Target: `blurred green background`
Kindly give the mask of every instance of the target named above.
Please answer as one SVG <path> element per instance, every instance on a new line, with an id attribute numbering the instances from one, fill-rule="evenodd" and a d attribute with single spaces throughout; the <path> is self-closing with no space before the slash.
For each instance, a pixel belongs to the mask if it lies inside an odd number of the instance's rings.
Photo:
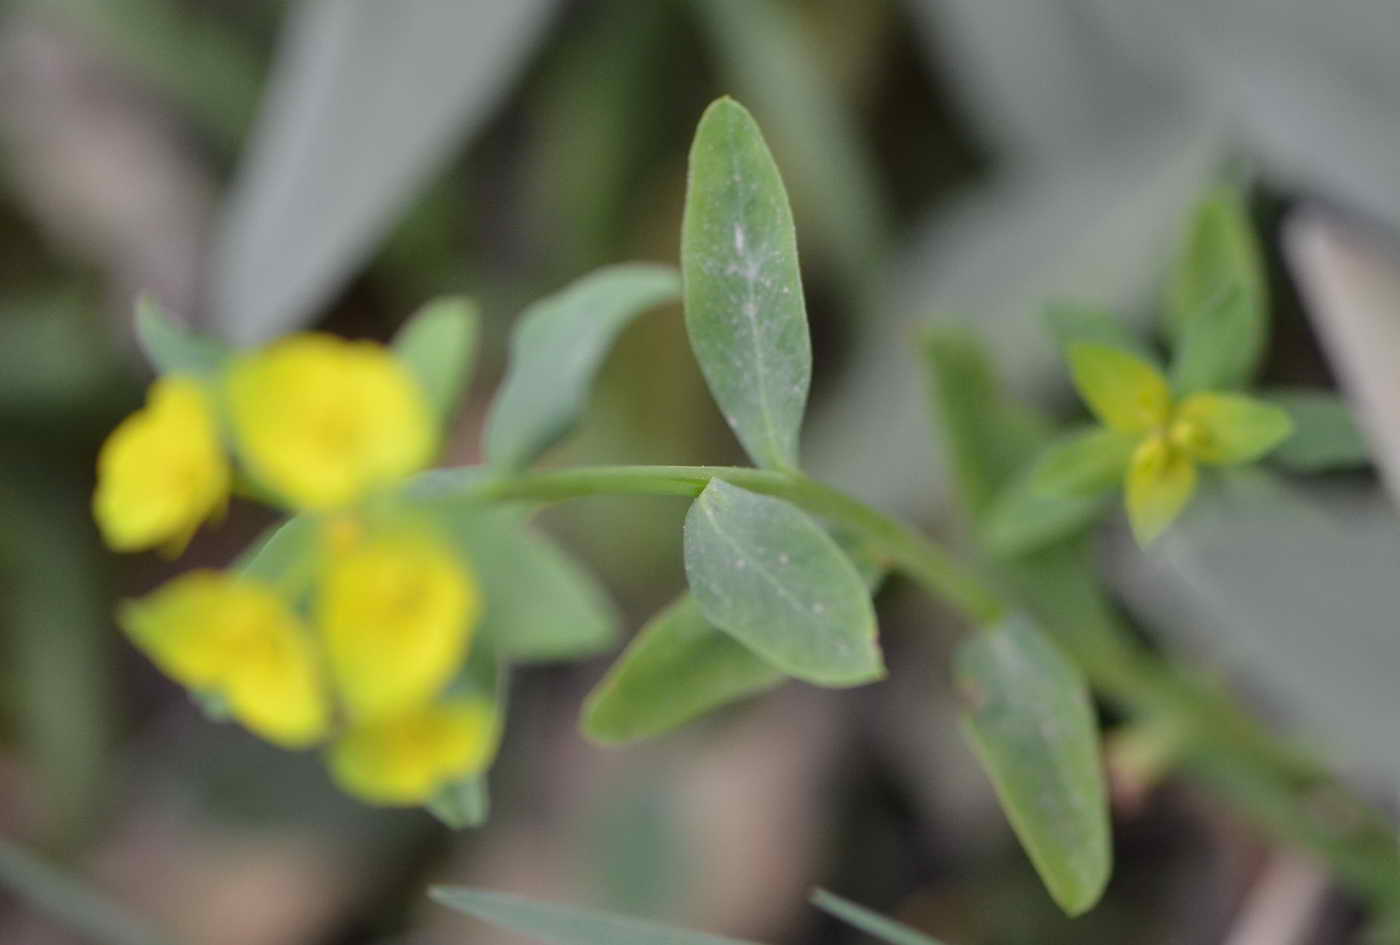
<path id="1" fill-rule="evenodd" d="M 765 129 L 793 196 L 818 365 L 806 453 L 815 472 L 881 506 L 938 525 L 944 494 L 911 339 L 926 317 L 970 317 L 1021 391 L 1069 408 L 1037 317 L 1045 301 L 1068 297 L 1147 314 L 1190 203 L 1223 172 L 1252 179 L 1279 295 L 1272 378 L 1325 384 L 1330 374 L 1296 297 L 1278 234 L 1297 205 L 1326 206 L 1382 238 L 1400 221 L 1400 8 L 1387 0 L 1311 4 L 1296 0 L 337 0 L 6 0 L 0 8 L 0 834 L 82 874 L 178 942 L 238 945 L 511 942 L 424 899 L 428 882 L 465 882 L 640 914 L 778 944 L 861 940 L 804 905 L 806 888 L 821 883 L 960 944 L 1348 942 L 1359 919 L 1314 871 L 1274 856 L 1211 800 L 1174 783 L 1117 809 L 1118 870 L 1103 907 L 1073 924 L 1057 914 L 1025 861 L 955 727 L 943 618 L 897 586 L 880 601 L 892 679 L 859 692 L 825 693 L 795 685 L 644 747 L 618 752 L 588 746 L 574 730 L 580 702 L 608 661 L 533 670 L 518 681 L 489 827 L 452 835 L 425 814 L 374 812 L 336 794 L 317 765 L 210 722 L 122 642 L 109 620 L 113 602 L 173 572 L 153 556 L 117 559 L 100 548 L 87 511 L 96 449 L 109 428 L 138 404 L 149 375 L 131 341 L 132 299 L 144 290 L 199 329 L 250 344 L 305 326 L 383 339 L 422 301 L 452 291 L 479 299 L 486 318 L 485 356 L 451 456 L 473 463 L 484 407 L 502 372 L 506 332 L 523 306 L 604 262 L 676 259 L 689 136 L 705 103 L 726 92 L 746 102 Z M 1299 644 L 1313 626 L 1278 599 L 1263 643 L 1248 581 L 1183 554 L 1174 573 L 1145 581 L 1130 561 L 1123 594 L 1167 629 L 1204 598 L 1240 634 L 1190 651 L 1243 679 L 1281 721 L 1337 742 L 1334 758 L 1368 788 L 1396 770 L 1393 621 L 1362 620 L 1373 634 L 1355 662 Z M 551 462 L 728 463 L 740 454 L 708 399 L 675 309 L 640 320 L 612 355 L 582 431 Z M 679 502 L 599 499 L 548 512 L 546 523 L 600 572 L 633 627 L 679 590 Z M 200 536 L 183 564 L 225 562 L 269 521 L 261 511 L 239 506 L 224 527 Z M 0 942 L 84 942 L 20 901 L 0 898 Z M 1243 938 L 1261 890 L 1313 904 L 1286 939 Z M 1353 613 L 1395 614 L 1389 569 L 1375 567 L 1346 590 Z M 1371 562 L 1400 547 L 1392 531 L 1347 553 Z M 1393 515 L 1370 480 L 1353 486 Z"/>

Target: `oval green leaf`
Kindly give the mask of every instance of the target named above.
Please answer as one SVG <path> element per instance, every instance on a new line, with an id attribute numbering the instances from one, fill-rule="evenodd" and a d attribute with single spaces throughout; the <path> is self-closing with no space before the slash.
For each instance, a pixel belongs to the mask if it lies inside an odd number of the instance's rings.
<path id="1" fill-rule="evenodd" d="M 997 626 L 981 631 L 959 649 L 954 663 L 957 682 L 969 702 L 963 720 L 965 733 L 995 788 L 1001 805 L 1052 897 L 1070 916 L 1084 912 L 1098 900 L 1111 873 L 1111 849 L 1107 797 L 1099 754 L 1097 724 L 1086 684 L 1077 669 L 1023 616 L 1014 616 Z"/>
<path id="2" fill-rule="evenodd" d="M 393 339 L 394 352 L 418 381 L 430 405 L 443 425 L 449 423 L 460 404 L 472 376 L 479 332 L 479 312 L 474 302 L 465 298 L 446 297 L 430 302 L 413 315 Z"/>
<path id="3" fill-rule="evenodd" d="M 876 619 L 866 584 L 851 560 L 818 524 L 794 506 L 775 498 L 758 495 L 714 478 L 692 505 L 685 521 L 684 558 L 691 590 L 703 616 L 784 672 L 817 685 L 855 686 L 883 677 L 884 669 L 876 635 Z"/>
<path id="4" fill-rule="evenodd" d="M 204 379 L 212 378 L 220 372 L 233 354 L 233 349 L 213 339 L 202 337 L 174 321 L 152 297 L 142 295 L 137 302 L 135 327 L 137 339 L 144 354 L 155 369 L 161 374 L 182 374 Z"/>
<path id="5" fill-rule="evenodd" d="M 661 735 L 721 706 L 773 688 L 786 678 L 783 673 L 705 618 L 692 596 L 685 595 L 654 617 L 635 638 L 586 701 L 582 723 L 583 732 L 596 741 L 613 746 Z"/>
<path id="6" fill-rule="evenodd" d="M 1267 285 L 1260 250 L 1243 196 L 1233 188 L 1223 187 L 1199 204 L 1169 286 L 1166 313 L 1167 327 L 1176 342 L 1171 374 L 1178 395 L 1202 390 L 1245 387 L 1251 380 L 1263 355 L 1268 337 Z"/>
<path id="7" fill-rule="evenodd" d="M 1293 433 L 1269 455 L 1270 460 L 1295 472 L 1316 473 L 1337 470 L 1365 468 L 1371 464 L 1369 447 L 1345 400 L 1338 395 L 1322 391 L 1291 390 L 1265 392 L 1263 398 L 1286 411 L 1293 423 Z"/>
<path id="8" fill-rule="evenodd" d="M 1035 461 L 1030 476 L 1035 488 L 1050 495 L 1061 496 L 1096 495 L 1122 484 L 1130 456 L 1140 441 L 1139 437 L 1102 427 L 1065 433 L 1048 444 Z"/>
<path id="9" fill-rule="evenodd" d="M 620 331 L 638 314 L 679 297 L 680 285 L 674 268 L 659 265 L 631 264 L 602 268 L 528 308 L 516 325 L 511 344 L 511 366 L 503 387 L 492 408 L 485 433 L 485 453 L 493 465 L 505 468 L 523 468 L 570 431 L 583 411 L 593 379 Z"/>
<path id="10" fill-rule="evenodd" d="M 810 384 L 811 352 L 792 215 L 779 171 L 752 116 L 738 103 L 725 97 L 712 104 L 702 117 L 692 146 L 681 250 L 687 326 L 691 344 L 713 396 L 745 449 L 758 465 L 773 468 L 796 468 L 798 439 Z"/>
<path id="11" fill-rule="evenodd" d="M 753 945 L 753 943 L 651 923 L 616 915 L 555 904 L 537 902 L 511 895 L 461 887 L 433 887 L 428 894 L 438 903 L 503 929 L 553 945 Z"/>

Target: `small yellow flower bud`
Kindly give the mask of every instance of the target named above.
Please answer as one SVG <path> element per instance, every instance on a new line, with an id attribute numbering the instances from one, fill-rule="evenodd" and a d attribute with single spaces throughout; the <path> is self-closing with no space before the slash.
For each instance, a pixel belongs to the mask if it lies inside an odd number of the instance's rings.
<path id="1" fill-rule="evenodd" d="M 227 502 L 231 483 L 231 470 L 220 443 L 217 423 L 208 398 L 197 382 L 178 375 L 158 379 L 150 389 L 147 405 L 124 420 L 107 439 L 98 456 L 98 480 L 93 499 L 93 514 L 108 545 L 118 551 L 135 551 L 161 546 L 178 555 L 202 522 L 221 513 Z"/>
<path id="2" fill-rule="evenodd" d="M 324 736 L 329 723 L 329 705 L 316 655 L 305 626 L 273 591 L 252 580 L 227 573 L 199 569 L 180 576 L 142 600 L 124 604 L 118 619 L 125 632 L 165 673 L 191 689 L 220 694 L 227 703 L 231 714 L 254 732 L 286 748 L 309 746 Z"/>
<path id="3" fill-rule="evenodd" d="M 452 699 L 354 728 L 334 744 L 329 759 L 332 775 L 344 790 L 372 804 L 410 806 L 425 803 L 450 782 L 483 771 L 497 748 L 498 721 L 494 706 L 482 699 Z"/>
<path id="4" fill-rule="evenodd" d="M 370 538 L 332 555 L 319 594 L 317 614 L 329 658 L 331 672 L 349 715 L 355 720 L 394 714 L 431 700 L 461 667 L 482 608 L 480 594 L 468 567 L 447 548 L 425 534 Z"/>
<path id="5" fill-rule="evenodd" d="M 1213 442 L 1209 430 L 1201 424 L 1191 419 L 1179 418 L 1171 424 L 1168 434 L 1168 438 L 1174 447 L 1192 456 L 1200 455 L 1209 451 Z"/>
<path id="6" fill-rule="evenodd" d="M 436 437 L 432 416 L 422 392 L 407 371 L 381 346 L 367 342 L 348 342 L 326 334 L 294 335 L 236 363 L 229 373 L 228 390 L 230 413 L 242 456 L 258 480 L 296 506 L 310 510 L 334 509 L 355 502 L 369 492 L 420 469 L 433 457 Z"/>

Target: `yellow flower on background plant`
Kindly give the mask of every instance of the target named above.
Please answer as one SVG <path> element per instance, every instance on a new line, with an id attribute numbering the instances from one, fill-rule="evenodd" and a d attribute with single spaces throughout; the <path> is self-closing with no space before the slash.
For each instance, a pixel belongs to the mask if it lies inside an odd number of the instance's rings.
<path id="1" fill-rule="evenodd" d="M 328 758 L 333 777 L 344 790 L 374 804 L 405 806 L 424 804 L 450 782 L 484 771 L 494 755 L 499 733 L 499 721 L 493 704 L 481 698 L 464 697 L 445 700 L 355 727 L 335 742 Z"/>
<path id="2" fill-rule="evenodd" d="M 1258 460 L 1282 443 L 1292 433 L 1292 423 L 1285 410 L 1254 398 L 1234 393 L 1197 392 L 1175 402 L 1168 380 L 1148 361 L 1124 349 L 1100 343 L 1073 344 L 1068 354 L 1072 377 L 1078 392 L 1102 425 L 1055 443 L 1036 464 L 1035 481 L 1043 491 L 1063 494 L 1093 492 L 1119 481 L 1124 483 L 1128 516 L 1136 539 L 1143 546 L 1157 538 L 1180 514 L 1197 488 L 1197 465 L 1235 465 Z"/>
<path id="3" fill-rule="evenodd" d="M 317 655 L 305 626 L 276 593 L 254 580 L 229 573 L 198 569 L 179 576 L 143 599 L 125 603 L 119 614 L 119 623 L 132 640 L 167 674 L 193 691 L 217 695 L 227 703 L 231 715 L 254 732 L 286 748 L 308 747 L 326 735 L 331 713 Z"/>
<path id="4" fill-rule="evenodd" d="M 240 453 L 256 480 L 301 509 L 322 510 L 343 507 L 426 466 L 436 449 L 435 422 L 421 389 L 403 366 L 384 347 L 368 342 L 352 342 L 321 334 L 303 334 L 290 337 L 233 363 L 226 382 L 229 411 Z"/>
<path id="5" fill-rule="evenodd" d="M 395 714 L 433 699 L 462 665 L 482 609 L 482 598 L 470 570 L 458 556 L 428 533 L 406 532 L 367 538 L 330 553 L 326 572 L 320 585 L 316 609 L 317 624 L 324 637 L 332 677 L 349 716 L 356 720 Z"/>
<path id="6" fill-rule="evenodd" d="M 207 394 L 195 380 L 176 375 L 158 379 L 149 390 L 147 405 L 126 418 L 110 435 L 99 452 L 97 485 L 93 499 L 93 515 L 107 544 L 117 551 L 137 551 L 161 546 L 174 555 L 182 551 L 202 522 L 221 514 L 228 500 L 232 475 L 220 441 L 217 419 Z"/>

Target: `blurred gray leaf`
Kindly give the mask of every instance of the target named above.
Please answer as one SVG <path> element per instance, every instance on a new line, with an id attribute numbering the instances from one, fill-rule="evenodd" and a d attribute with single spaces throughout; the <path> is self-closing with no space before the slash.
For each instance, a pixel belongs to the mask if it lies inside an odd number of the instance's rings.
<path id="1" fill-rule="evenodd" d="M 294 8 L 254 140 L 229 203 L 212 261 L 213 308 L 218 331 L 241 344 L 263 341 L 304 322 L 367 256 L 415 191 L 488 116 L 554 7 L 553 0 L 397 0 L 311 0 Z"/>
<path id="2" fill-rule="evenodd" d="M 1192 503 L 1183 519 L 1160 539 L 1160 550 L 1145 559 L 1145 571 L 1128 585 L 1130 601 L 1168 630 L 1174 630 L 1205 646 L 1248 681 L 1256 683 L 1292 713 L 1294 720 L 1337 760 L 1387 775 L 1400 774 L 1400 745 L 1394 726 L 1400 703 L 1394 680 L 1400 652 L 1395 616 L 1400 610 L 1400 583 L 1396 579 L 1396 562 L 1400 560 L 1400 522 L 1377 491 L 1305 492 L 1254 467 L 1211 478 Z"/>
<path id="3" fill-rule="evenodd" d="M 1329 355 L 1333 367 L 1356 412 L 1358 423 L 1374 447 L 1373 454 L 1393 499 L 1400 499 L 1400 376 L 1395 367 L 1400 361 L 1400 261 L 1390 248 L 1361 231 L 1307 212 L 1290 219 L 1286 233 L 1287 254 L 1308 305 L 1308 314 Z"/>

